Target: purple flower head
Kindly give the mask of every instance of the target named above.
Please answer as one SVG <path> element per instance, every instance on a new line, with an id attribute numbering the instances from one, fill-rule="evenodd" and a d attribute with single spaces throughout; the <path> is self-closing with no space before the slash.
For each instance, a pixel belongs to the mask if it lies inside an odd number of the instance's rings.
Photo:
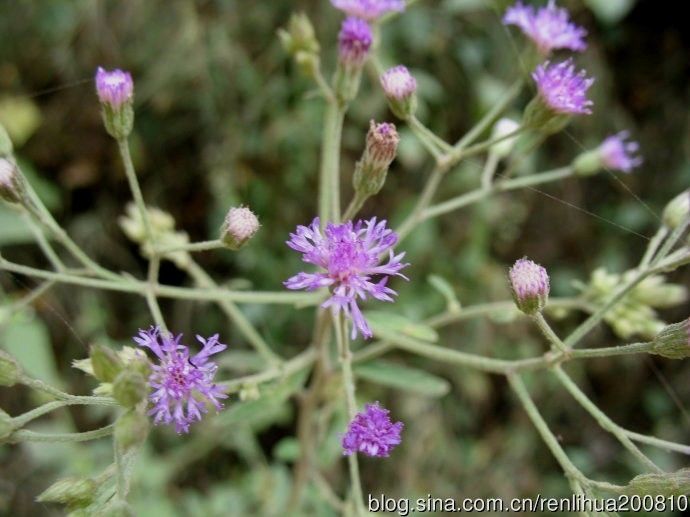
<path id="1" fill-rule="evenodd" d="M 342 439 L 342 446 L 344 455 L 351 455 L 360 452 L 369 456 L 388 457 L 390 453 L 401 441 L 402 422 L 391 423 L 388 409 L 382 408 L 378 402 L 372 404 L 367 404 L 364 411 L 357 413 L 353 420 L 349 423 L 348 429 Z"/>
<path id="2" fill-rule="evenodd" d="M 133 338 L 138 345 L 150 348 L 159 359 L 159 364 L 152 366 L 152 372 L 149 378 L 149 384 L 152 390 L 149 399 L 153 406 L 149 413 L 154 416 L 154 424 L 170 424 L 174 422 L 177 433 L 188 433 L 190 424 L 201 419 L 203 413 L 207 413 L 207 405 L 211 403 L 218 411 L 223 407 L 219 399 L 227 398 L 223 388 L 215 384 L 213 380 L 218 367 L 209 357 L 225 349 L 226 345 L 219 342 L 217 334 L 207 339 L 197 335 L 197 340 L 204 346 L 200 352 L 192 356 L 188 347 L 180 343 L 181 335 L 175 337 L 161 335 L 157 327 L 151 327 L 148 331 L 140 330 L 138 336 Z"/>
<path id="3" fill-rule="evenodd" d="M 643 161 L 641 157 L 635 155 L 639 148 L 639 144 L 634 141 L 626 141 L 630 135 L 627 131 L 623 131 L 617 134 L 607 137 L 602 143 L 599 150 L 603 165 L 608 169 L 613 170 L 617 170 L 628 173 L 634 168 L 640 165 Z"/>
<path id="4" fill-rule="evenodd" d="M 549 277 L 546 269 L 525 257 L 516 261 L 512 268 L 509 271 L 509 278 L 513 295 L 515 302 L 519 309 L 527 314 L 533 314 L 542 310 L 546 303 L 550 289 Z"/>
<path id="5" fill-rule="evenodd" d="M 368 21 L 372 21 L 389 12 L 402 12 L 405 8 L 405 0 L 331 0 L 332 5 L 337 9 L 341 10 L 349 16 L 353 16 Z"/>
<path id="6" fill-rule="evenodd" d="M 387 97 L 397 100 L 403 100 L 409 97 L 416 92 L 417 86 L 416 79 L 412 76 L 407 68 L 401 64 L 388 70 L 381 75 L 380 80 L 382 86 Z"/>
<path id="7" fill-rule="evenodd" d="M 525 6 L 519 1 L 507 10 L 503 19 L 504 25 L 516 25 L 528 37 L 532 40 L 541 54 L 547 55 L 556 49 L 567 49 L 580 52 L 586 50 L 586 44 L 584 40 L 587 34 L 586 30 L 570 22 L 569 14 L 566 9 L 557 7 L 554 0 L 550 0 L 546 7 L 542 7 L 537 10 L 531 6 Z"/>
<path id="8" fill-rule="evenodd" d="M 341 61 L 346 64 L 361 67 L 367 56 L 373 40 L 371 29 L 368 23 L 361 19 L 353 17 L 348 17 L 343 21 L 338 38 L 339 42 L 339 56 Z"/>
<path id="9" fill-rule="evenodd" d="M 395 255 L 392 249 L 397 241 L 397 234 L 386 227 L 386 220 L 378 222 L 375 217 L 367 221 L 359 220 L 354 224 L 350 221 L 340 224 L 328 223 L 323 231 L 320 228 L 320 221 L 317 216 L 309 227 L 300 225 L 292 235 L 286 245 L 303 254 L 303 261 L 323 268 L 323 272 L 310 273 L 300 272 L 283 283 L 287 288 L 313 290 L 323 287 L 329 287 L 332 293 L 331 297 L 323 303 L 321 307 L 330 307 L 337 314 L 342 310 L 352 321 L 352 339 L 356 338 L 358 329 L 366 339 L 372 337 L 372 332 L 360 310 L 357 302 L 371 297 L 383 301 L 392 302 L 396 292 L 386 286 L 388 276 L 399 276 L 408 279 L 399 272 L 409 264 L 401 263 L 405 252 Z M 388 251 L 388 261 L 381 265 L 381 256 Z M 374 276 L 383 276 L 378 282 L 371 281 Z"/>
<path id="10" fill-rule="evenodd" d="M 132 101 L 134 85 L 130 73 L 119 69 L 108 71 L 99 66 L 95 78 L 97 94 L 101 103 L 110 105 L 113 109 L 117 110 L 126 103 Z"/>
<path id="11" fill-rule="evenodd" d="M 555 112 L 561 114 L 591 114 L 592 101 L 587 99 L 587 91 L 593 83 L 595 79 L 586 77 L 586 73 L 583 69 L 576 73 L 572 58 L 552 65 L 548 62 L 538 66 L 532 76 L 536 83 L 540 96 L 548 107 Z"/>

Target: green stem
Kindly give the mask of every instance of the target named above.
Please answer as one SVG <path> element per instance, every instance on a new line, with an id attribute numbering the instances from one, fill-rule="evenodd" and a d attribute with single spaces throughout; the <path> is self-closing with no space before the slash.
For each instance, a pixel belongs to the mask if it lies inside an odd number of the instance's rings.
<path id="1" fill-rule="evenodd" d="M 58 400 L 49 402 L 27 412 L 12 418 L 12 424 L 15 429 L 23 427 L 28 423 L 44 415 L 61 408 L 72 405 L 102 405 L 101 403 L 92 401 L 76 400 L 73 399 L 69 400 Z M 114 400 L 113 403 L 108 405 L 115 405 Z M 89 397 L 93 399 L 94 397 Z"/>
<path id="2" fill-rule="evenodd" d="M 346 210 L 343 215 L 341 220 L 346 221 L 353 219 L 362 207 L 364 203 L 368 198 L 368 197 L 357 192 L 356 191 Z"/>
<path id="3" fill-rule="evenodd" d="M 515 137 L 526 129 L 524 126 L 522 126 L 509 133 L 493 138 L 470 147 L 462 148 L 454 148 L 446 157 L 447 162 L 452 165 L 455 164 L 461 160 L 489 150 L 495 145 L 501 142 Z"/>
<path id="4" fill-rule="evenodd" d="M 155 248 L 154 236 L 146 207 L 139 183 L 136 174 L 132 159 L 128 142 L 126 138 L 117 139 L 118 148 L 124 165 L 126 175 L 132 195 L 139 212 L 146 234 L 148 242 Z"/>
<path id="5" fill-rule="evenodd" d="M 319 213 L 322 225 L 328 221 L 339 222 L 340 210 L 340 155 L 341 135 L 345 112 L 345 107 L 337 102 L 329 102 L 326 108 L 322 141 L 322 151 L 320 171 L 319 202 Z"/>
<path id="6" fill-rule="evenodd" d="M 661 244 L 668 235 L 668 228 L 662 225 L 658 230 L 654 236 L 649 242 L 644 255 L 638 267 L 639 269 L 643 269 L 649 266 L 656 252 Z"/>
<path id="7" fill-rule="evenodd" d="M 628 437 L 635 441 L 667 450 L 681 453 L 686 455 L 690 455 L 690 446 L 685 445 L 642 434 L 627 430 L 623 430 Z"/>
<path id="8" fill-rule="evenodd" d="M 686 217 L 673 231 L 668 237 L 662 246 L 652 262 L 655 265 L 667 256 L 675 245 L 681 238 L 690 224 L 690 217 Z"/>
<path id="9" fill-rule="evenodd" d="M 314 363 L 316 356 L 316 351 L 310 348 L 295 357 L 284 362 L 277 366 L 272 367 L 257 373 L 226 381 L 220 381 L 218 384 L 225 387 L 228 393 L 236 392 L 246 385 L 255 385 L 267 382 L 282 377 L 287 377 L 310 366 Z"/>
<path id="10" fill-rule="evenodd" d="M 113 440 L 113 453 L 116 472 L 116 494 L 118 499 L 122 501 L 126 501 L 127 487 L 126 467 L 123 460 L 124 460 L 121 448 L 118 444 L 117 440 Z"/>
<path id="11" fill-rule="evenodd" d="M 114 431 L 114 423 L 102 428 L 91 431 L 76 433 L 43 433 L 27 430 L 18 430 L 13 432 L 7 440 L 9 443 L 32 442 L 79 442 L 88 441 L 111 435 Z"/>
<path id="12" fill-rule="evenodd" d="M 148 283 L 145 296 L 149 310 L 156 324 L 164 333 L 168 334 L 168 328 L 166 324 L 155 293 L 156 288 L 158 284 L 158 280 L 160 263 L 160 259 L 158 255 L 154 253 L 149 262 L 148 275 Z"/>
<path id="13" fill-rule="evenodd" d="M 495 172 L 500 161 L 499 156 L 495 153 L 489 153 L 486 160 L 482 173 L 481 178 L 481 185 L 482 189 L 486 190 L 490 189 L 492 184 Z"/>
<path id="14" fill-rule="evenodd" d="M 432 155 L 437 161 L 442 157 L 444 153 L 449 153 L 453 148 L 430 130 L 414 116 L 407 119 L 408 125 L 413 133 Z"/>
<path id="15" fill-rule="evenodd" d="M 29 227 L 43 253 L 50 263 L 54 270 L 59 271 L 65 271 L 65 266 L 45 236 L 41 228 L 36 223 L 32 217 L 30 216 L 28 212 L 23 212 L 24 220 Z"/>
<path id="16" fill-rule="evenodd" d="M 531 316 L 533 320 L 549 342 L 552 349 L 565 353 L 567 353 L 568 349 L 562 341 L 556 334 L 545 319 L 540 311 Z"/>
<path id="17" fill-rule="evenodd" d="M 626 449 L 641 463 L 648 469 L 653 472 L 660 473 L 664 472 L 645 455 L 640 450 L 630 439 L 624 430 L 614 422 L 590 400 L 560 367 L 556 365 L 552 370 L 558 380 L 566 389 L 578 402 L 599 424 L 603 428 L 613 434 Z"/>
<path id="18" fill-rule="evenodd" d="M 72 395 L 64 392 L 40 380 L 31 378 L 24 374 L 22 374 L 19 380 L 19 382 L 33 389 L 44 392 L 54 397 L 59 400 L 71 402 L 73 404 L 96 405 L 113 406 L 118 404 L 114 399 L 107 397 L 81 396 Z"/>
<path id="19" fill-rule="evenodd" d="M 399 243 L 422 221 L 424 211 L 428 208 L 433 198 L 436 193 L 445 174 L 446 169 L 437 165 L 433 170 L 421 194 L 411 212 L 397 230 Z"/>
<path id="20" fill-rule="evenodd" d="M 183 251 L 188 252 L 193 252 L 208 251 L 226 247 L 222 241 L 218 239 L 213 240 L 192 243 L 188 243 L 175 246 L 163 247 L 157 248 L 156 252 L 162 256 L 164 256 L 170 253 Z"/>

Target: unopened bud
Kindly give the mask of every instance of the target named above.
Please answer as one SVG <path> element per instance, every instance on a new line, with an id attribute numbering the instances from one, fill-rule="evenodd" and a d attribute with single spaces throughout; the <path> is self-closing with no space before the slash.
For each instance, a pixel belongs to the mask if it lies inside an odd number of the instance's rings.
<path id="1" fill-rule="evenodd" d="M 125 368 L 118 374 L 113 383 L 113 395 L 119 404 L 127 408 L 133 408 L 144 399 L 147 393 L 147 386 L 145 378 L 140 372 L 129 368 Z"/>
<path id="2" fill-rule="evenodd" d="M 9 203 L 16 204 L 22 204 L 25 199 L 25 188 L 22 177 L 14 161 L 10 158 L 0 157 L 0 198 Z"/>
<path id="3" fill-rule="evenodd" d="M 520 127 L 519 123 L 511 119 L 503 118 L 496 122 L 493 128 L 492 139 L 497 139 L 505 137 L 515 132 Z M 491 147 L 491 153 L 492 153 L 499 158 L 506 158 L 512 151 L 516 141 L 517 136 L 506 138 L 498 142 Z"/>
<path id="4" fill-rule="evenodd" d="M 373 36 L 371 28 L 367 22 L 355 17 L 348 17 L 343 22 L 338 37 L 339 60 L 334 80 L 334 87 L 337 97 L 343 102 L 348 102 L 356 96 L 360 84 L 362 67 L 368 56 L 373 40 Z"/>
<path id="5" fill-rule="evenodd" d="M 305 13 L 292 13 L 286 29 L 279 30 L 278 34 L 285 51 L 295 56 L 300 52 L 312 54 L 318 54 L 320 47 L 315 35 L 315 31 L 311 22 Z"/>
<path id="6" fill-rule="evenodd" d="M 509 271 L 509 278 L 515 303 L 520 310 L 526 314 L 532 315 L 542 311 L 547 302 L 550 288 L 549 276 L 545 268 L 526 258 L 523 258 L 516 261 Z"/>
<path id="7" fill-rule="evenodd" d="M 416 80 L 405 66 L 399 65 L 388 70 L 380 76 L 380 81 L 389 104 L 390 109 L 395 115 L 404 120 L 410 118 L 416 110 L 417 102 L 416 96 L 417 84 Z"/>
<path id="8" fill-rule="evenodd" d="M 10 436 L 14 429 L 12 418 L 9 414 L 7 414 L 4 410 L 0 409 L 0 444 L 6 438 Z"/>
<path id="9" fill-rule="evenodd" d="M 103 345 L 92 345 L 90 355 L 94 375 L 100 382 L 112 383 L 123 368 L 123 362 L 115 351 L 108 347 Z"/>
<path id="10" fill-rule="evenodd" d="M 653 341 L 654 345 L 652 353 L 671 359 L 682 359 L 690 356 L 690 320 L 685 321 L 668 325 L 656 335 Z"/>
<path id="11" fill-rule="evenodd" d="M 586 151 L 577 156 L 572 162 L 572 166 L 576 175 L 584 177 L 593 175 L 602 170 L 603 164 L 601 155 L 598 149 Z"/>
<path id="12" fill-rule="evenodd" d="M 132 131 L 134 119 L 133 102 L 134 85 L 130 73 L 117 69 L 110 71 L 98 67 L 95 79 L 97 93 L 101 103 L 103 119 L 106 130 L 113 138 L 120 140 L 126 138 Z"/>
<path id="13" fill-rule="evenodd" d="M 301 72 L 306 76 L 312 78 L 316 77 L 318 71 L 319 65 L 319 56 L 316 54 L 308 52 L 299 52 L 295 54 L 295 60 Z"/>
<path id="14" fill-rule="evenodd" d="M 365 149 L 361 159 L 356 166 L 353 181 L 355 191 L 367 197 L 377 194 L 384 185 L 389 167 L 396 155 L 399 139 L 394 123 L 375 123 L 372 119 L 367 135 Z"/>
<path id="15" fill-rule="evenodd" d="M 68 477 L 59 480 L 48 488 L 37 497 L 37 501 L 43 503 L 48 502 L 64 504 L 71 508 L 78 508 L 90 505 L 93 501 L 96 494 L 97 485 L 94 480 L 87 478 Z"/>
<path id="16" fill-rule="evenodd" d="M 0 124 L 0 158 L 7 157 L 11 156 L 13 152 L 13 145 L 10 137 L 6 130 L 2 124 Z"/>
<path id="17" fill-rule="evenodd" d="M 0 386 L 6 386 L 10 387 L 15 385 L 18 381 L 22 373 L 21 368 L 15 359 L 10 355 L 0 349 Z"/>
<path id="18" fill-rule="evenodd" d="M 665 208 L 662 216 L 664 225 L 670 229 L 675 229 L 690 216 L 690 190 L 686 190 L 678 195 L 669 202 Z"/>
<path id="19" fill-rule="evenodd" d="M 254 213 L 248 207 L 234 207 L 229 210 L 227 214 L 221 230 L 222 232 L 221 239 L 230 249 L 237 250 L 246 244 L 254 235 L 258 230 L 260 226 L 258 219 Z"/>
<path id="20" fill-rule="evenodd" d="M 656 473 L 639 475 L 632 479 L 627 486 L 625 492 L 631 494 L 642 496 L 648 495 L 655 496 L 661 495 L 666 496 L 678 496 L 690 494 L 690 469 L 685 468 L 675 472 L 665 473 Z"/>
<path id="21" fill-rule="evenodd" d="M 127 450 L 142 443 L 146 438 L 148 434 L 150 425 L 149 420 L 146 416 L 135 410 L 129 410 L 118 418 L 115 427 L 114 436 L 117 443 L 123 450 Z"/>

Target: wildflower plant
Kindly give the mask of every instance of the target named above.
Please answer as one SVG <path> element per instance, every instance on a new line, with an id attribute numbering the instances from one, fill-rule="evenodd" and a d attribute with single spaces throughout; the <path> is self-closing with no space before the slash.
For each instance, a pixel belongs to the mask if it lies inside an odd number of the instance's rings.
<path id="1" fill-rule="evenodd" d="M 408 237 L 427 221 L 447 216 L 498 194 L 538 188 L 562 180 L 581 181 L 599 171 L 630 173 L 643 162 L 627 131 L 608 136 L 598 147 L 573 156 L 571 162 L 547 172 L 516 171 L 516 154 L 530 155 L 576 116 L 594 114 L 598 108 L 590 98 L 595 79 L 571 59 L 552 59 L 552 52 L 585 52 L 587 33 L 553 0 L 538 8 L 518 2 L 504 13 L 503 24 L 519 27 L 544 60 L 532 70 L 515 69 L 516 82 L 464 135 L 436 134 L 417 117 L 418 96 L 424 88 L 404 64 L 382 65 L 384 58 L 406 59 L 393 48 L 380 49 L 387 20 L 414 15 L 414 3 L 400 0 L 331 0 L 330 4 L 344 15 L 339 32 L 319 41 L 307 14 L 295 14 L 278 34 L 284 48 L 314 86 L 324 110 L 319 168 L 310 172 L 319 190 L 311 219 L 267 222 L 247 206 L 224 207 L 225 217 L 216 239 L 193 242 L 171 214 L 148 203 L 141 189 L 130 150 L 130 136 L 136 126 L 134 96 L 137 73 L 96 67 L 91 110 L 101 109 L 104 126 L 118 152 L 132 199 L 120 206 L 119 228 L 134 243 L 147 267 L 144 275 L 109 269 L 93 259 L 57 221 L 29 180 L 0 126 L 0 190 L 3 200 L 26 219 L 47 262 L 42 266 L 22 264 L 0 255 L 2 274 L 71 286 L 117 292 L 146 303 L 146 330 L 125 329 L 137 347 L 93 344 L 88 357 L 75 358 L 74 366 L 92 380 L 92 395 L 74 395 L 33 376 L 10 354 L 0 349 L 0 385 L 5 389 L 29 388 L 52 399 L 21 415 L 0 409 L 0 443 L 113 441 L 112 464 L 92 475 L 63 477 L 37 497 L 39 502 L 60 504 L 75 515 L 130 515 L 130 487 L 138 484 L 137 467 L 150 435 L 173 430 L 166 444 L 192 443 L 181 457 L 236 440 L 244 444 L 244 460 L 265 466 L 253 428 L 241 425 L 254 414 L 265 417 L 297 407 L 295 439 L 286 448 L 292 474 L 284 511 L 296 515 L 319 514 L 310 489 L 315 486 L 336 513 L 365 516 L 365 494 L 377 491 L 377 478 L 366 471 L 413 452 L 405 437 L 418 423 L 410 409 L 372 401 L 366 385 L 370 380 L 385 388 L 376 395 L 383 401 L 391 389 L 409 389 L 420 376 L 427 382 L 426 392 L 447 392 L 447 383 L 433 374 L 392 362 L 381 368 L 381 356 L 401 351 L 400 362 L 411 363 L 413 356 L 442 363 L 446 368 L 501 377 L 564 473 L 572 493 L 592 497 L 688 487 L 686 472 L 670 472 L 638 444 L 690 455 L 690 447 L 621 427 L 604 413 L 566 371 L 571 363 L 644 353 L 677 360 L 690 356 L 688 321 L 667 324 L 656 311 L 686 301 L 686 288 L 668 282 L 665 276 L 690 263 L 690 248 L 682 239 L 690 223 L 688 192 L 670 202 L 658 229 L 636 266 L 619 273 L 596 269 L 575 298 L 559 298 L 552 288 L 546 257 L 512 258 L 504 263 L 504 300 L 463 306 L 452 284 L 437 275 L 430 280 L 447 301 L 447 307 L 425 321 L 402 313 L 395 300 L 411 285 L 421 283 L 414 258 L 407 254 Z M 527 375 L 549 377 L 591 415 L 635 460 L 626 481 L 611 483 L 575 463 L 539 409 L 524 380 Z M 439 343 L 438 329 L 496 313 L 525 319 L 543 340 L 543 353 L 499 357 L 487 346 L 482 354 L 462 350 L 463 343 Z M 193 257 L 196 252 L 250 257 L 260 239 L 278 239 L 300 255 L 304 268 L 290 269 L 293 253 L 281 260 L 285 281 L 271 290 L 252 290 L 241 284 L 219 282 Z M 401 141 L 413 137 L 429 155 L 431 167 L 414 205 L 400 219 L 385 213 L 396 200 L 387 192 Z M 165 298 L 216 305 L 240 337 L 235 344 L 220 331 L 190 347 L 171 331 L 179 325 L 160 300 Z M 391 113 L 371 113 L 369 125 L 349 128 L 360 133 L 360 158 L 352 168 L 340 163 L 343 128 L 366 80 L 382 106 L 386 100 Z M 110 423 L 83 432 L 49 433 L 32 428 L 32 422 L 64 406 L 100 406 Z M 289 358 L 267 328 L 288 307 L 303 315 L 312 308 L 315 326 L 310 336 L 294 333 L 301 351 Z M 485 161 L 474 188 L 459 193 L 448 179 L 458 167 L 478 160 Z M 614 346 L 592 347 L 589 338 L 604 321 L 623 342 Z M 168 285 L 160 280 L 161 264 L 167 262 L 183 273 L 191 285 Z M 231 351 L 249 346 L 246 375 Z M 323 473 L 340 468 L 347 461 L 347 484 Z M 17 311 L 43 295 L 43 286 L 12 307 Z M 570 316 L 571 330 L 553 323 L 558 314 Z M 524 110 L 521 120 L 505 118 L 513 108 Z M 339 455 L 327 462 L 326 450 L 334 444 Z M 331 81 L 321 69 L 334 70 Z"/>

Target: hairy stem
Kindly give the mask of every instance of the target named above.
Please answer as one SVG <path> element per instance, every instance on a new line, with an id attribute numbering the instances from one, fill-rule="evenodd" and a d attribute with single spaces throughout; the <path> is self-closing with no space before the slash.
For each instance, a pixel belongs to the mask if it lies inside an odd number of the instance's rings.
<path id="1" fill-rule="evenodd" d="M 76 433 L 44 433 L 27 430 L 18 430 L 13 432 L 7 440 L 9 443 L 30 442 L 79 442 L 88 441 L 111 435 L 114 431 L 114 423 L 102 428 L 91 431 Z"/>
<path id="2" fill-rule="evenodd" d="M 345 107 L 337 102 L 329 102 L 326 107 L 322 143 L 322 153 L 320 170 L 319 201 L 319 213 L 322 225 L 328 221 L 339 222 L 340 212 L 340 155 L 341 135 L 345 112 Z"/>

